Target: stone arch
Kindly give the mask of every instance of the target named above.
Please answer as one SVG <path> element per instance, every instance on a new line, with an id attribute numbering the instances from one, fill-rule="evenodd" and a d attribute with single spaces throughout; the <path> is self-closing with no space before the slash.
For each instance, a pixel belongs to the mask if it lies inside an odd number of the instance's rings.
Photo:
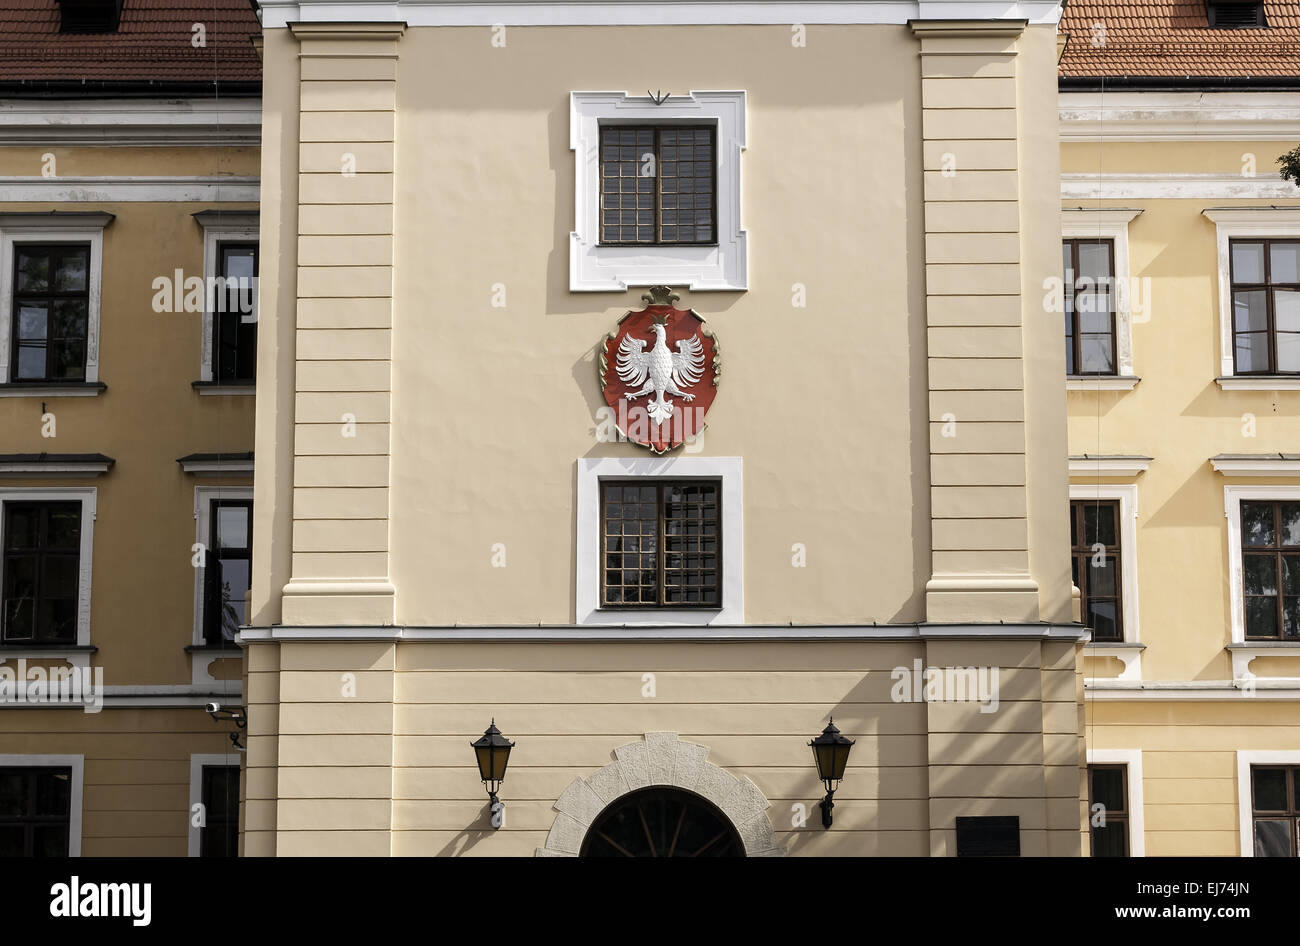
<path id="1" fill-rule="evenodd" d="M 680 740 L 675 732 L 646 733 L 641 741 L 622 746 L 614 751 L 615 760 L 584 779 L 579 777 L 567 786 L 553 806 L 557 813 L 544 847 L 535 850 L 536 856 L 576 857 L 591 824 L 602 811 L 619 798 L 636 790 L 656 786 L 678 787 L 694 793 L 713 803 L 732 822 L 743 842 L 746 856 L 786 856 L 786 849 L 777 843 L 767 811 L 771 804 L 749 777 L 737 777 L 705 760 L 709 748 Z"/>

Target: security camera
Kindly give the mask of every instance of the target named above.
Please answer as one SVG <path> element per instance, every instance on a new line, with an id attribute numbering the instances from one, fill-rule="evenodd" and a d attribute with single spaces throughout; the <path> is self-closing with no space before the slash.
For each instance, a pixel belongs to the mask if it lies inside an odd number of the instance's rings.
<path id="1" fill-rule="evenodd" d="M 215 714 L 221 711 L 221 704 L 216 702 L 208 702 L 205 707 L 206 711 L 210 714 Z"/>

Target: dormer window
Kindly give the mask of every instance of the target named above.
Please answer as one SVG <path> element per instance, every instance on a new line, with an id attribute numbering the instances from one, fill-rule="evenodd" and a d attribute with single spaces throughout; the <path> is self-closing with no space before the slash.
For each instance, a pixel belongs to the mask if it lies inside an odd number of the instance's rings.
<path id="1" fill-rule="evenodd" d="M 123 0 L 59 0 L 60 12 L 60 33 L 113 33 L 118 31 Z"/>
<path id="2" fill-rule="evenodd" d="M 1268 25 L 1265 19 L 1263 3 L 1259 0 L 1207 0 L 1208 26 L 1213 29 L 1239 29 L 1264 28 Z"/>

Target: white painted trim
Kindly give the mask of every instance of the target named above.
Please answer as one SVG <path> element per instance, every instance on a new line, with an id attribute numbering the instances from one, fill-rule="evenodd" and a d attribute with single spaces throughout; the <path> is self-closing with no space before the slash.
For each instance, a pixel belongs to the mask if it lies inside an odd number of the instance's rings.
<path id="1" fill-rule="evenodd" d="M 1236 752 L 1237 774 L 1237 802 L 1239 817 L 1239 827 L 1240 849 L 1242 857 L 1254 857 L 1253 818 L 1253 799 L 1251 791 L 1251 765 L 1293 765 L 1300 764 L 1300 750 L 1238 750 Z"/>
<path id="2" fill-rule="evenodd" d="M 1061 174 L 1061 199 L 1069 201 L 1111 199 L 1299 199 L 1300 189 L 1290 182 L 1284 180 L 1267 163 L 1257 171 L 1256 177 L 1218 173 L 1150 173 L 1118 172 L 1114 173 L 1072 172 Z"/>
<path id="3" fill-rule="evenodd" d="M 1113 244 L 1117 344 L 1118 356 L 1118 378 L 1098 378 L 1096 383 L 1084 382 L 1099 390 L 1104 382 L 1118 382 L 1130 389 L 1136 384 L 1132 339 L 1132 325 L 1134 321 L 1145 322 L 1150 320 L 1150 312 L 1133 313 L 1131 303 L 1134 295 L 1129 250 L 1128 225 L 1143 211 L 1127 209 L 1108 209 L 1062 208 L 1062 239 L 1089 238 L 1111 240 Z M 1110 391 L 1121 388 L 1107 386 Z"/>
<path id="4" fill-rule="evenodd" d="M 1137 484 L 1070 483 L 1068 497 L 1072 500 L 1119 500 L 1122 614 L 1124 627 L 1124 643 L 1140 643 L 1139 606 L 1137 573 L 1138 551 L 1137 547 L 1138 489 Z M 1140 663 L 1137 672 L 1140 676 Z"/>
<path id="5" fill-rule="evenodd" d="M 196 542 L 202 544 L 205 549 L 209 548 L 211 525 L 210 505 L 213 501 L 227 499 L 253 501 L 254 487 L 214 486 L 195 486 L 194 491 L 194 516 L 196 523 Z M 198 646 L 205 644 L 203 632 L 204 566 L 194 567 L 194 595 L 192 644 Z M 191 653 L 193 686 L 224 682 L 211 677 L 209 672 L 212 661 L 222 656 L 206 653 Z"/>
<path id="6" fill-rule="evenodd" d="M 94 525 L 97 507 L 97 490 L 93 487 L 0 487 L 0 547 L 3 547 L 4 531 L 3 503 L 18 501 L 79 501 L 82 506 L 79 559 L 77 637 L 76 644 L 80 646 L 89 646 L 91 642 L 91 628 L 90 624 L 93 565 L 92 559 Z M 65 656 L 55 649 L 50 655 L 56 657 Z"/>
<path id="7" fill-rule="evenodd" d="M 1300 376 L 1250 376 L 1244 375 L 1231 377 L 1219 376 L 1216 381 L 1222 390 L 1270 391 L 1300 390 Z"/>
<path id="8" fill-rule="evenodd" d="M 1295 477 L 1300 475 L 1300 454 L 1287 457 L 1273 455 L 1269 456 L 1242 458 L 1211 458 L 1210 462 L 1214 470 L 1226 476 L 1283 477 Z"/>
<path id="9" fill-rule="evenodd" d="M 20 462 L 0 460 L 0 477 L 25 478 L 36 476 L 65 477 L 84 477 L 105 475 L 112 464 L 112 460 L 96 461 L 76 461 L 59 463 L 34 461 Z"/>
<path id="10" fill-rule="evenodd" d="M 1131 683 L 1114 679 L 1089 678 L 1085 682 L 1085 700 L 1132 702 L 1159 701 L 1214 702 L 1246 700 L 1254 702 L 1286 702 L 1300 700 L 1300 688 L 1288 681 L 1277 687 L 1260 683 L 1248 688 L 1236 681 L 1168 681 Z"/>
<path id="11" fill-rule="evenodd" d="M 570 146 L 574 153 L 575 179 L 575 229 L 570 235 L 570 292 L 622 291 L 631 286 L 667 285 L 698 290 L 744 290 L 748 287 L 746 233 L 741 227 L 741 154 L 746 146 L 746 93 L 742 91 L 691 92 L 656 104 L 647 96 L 632 96 L 624 92 L 572 92 L 570 98 Z M 674 122 L 716 127 L 716 246 L 601 246 L 599 238 L 600 169 L 599 131 L 602 124 L 629 124 Z"/>
<path id="12" fill-rule="evenodd" d="M 185 813 L 187 828 L 187 857 L 200 857 L 201 843 L 201 828 L 194 824 L 195 806 L 202 804 L 202 770 L 206 767 L 231 767 L 240 768 L 239 754 L 234 752 L 220 754 L 210 753 L 191 753 L 190 758 L 190 779 L 189 804 Z M 243 774 L 241 769 L 241 794 Z"/>
<path id="13" fill-rule="evenodd" d="M 1132 376 L 1097 376 L 1095 377 L 1068 377 L 1066 383 L 1066 391 L 1132 391 L 1140 381 L 1140 377 Z"/>
<path id="14" fill-rule="evenodd" d="M 203 274 L 205 287 L 216 286 L 215 280 L 219 275 L 220 261 L 219 254 L 220 244 L 228 242 L 259 243 L 259 225 L 244 223 L 204 223 L 200 218 L 199 223 L 203 230 Z M 205 289 L 201 328 L 201 344 L 200 381 L 213 382 L 213 345 L 214 323 L 213 306 L 216 300 L 216 292 Z M 215 388 L 206 393 L 233 393 L 229 385 L 223 389 Z M 257 302 L 255 297 L 252 316 L 256 320 Z M 247 386 L 250 392 L 255 389 L 251 386 Z M 205 393 L 204 388 L 199 388 L 200 393 Z"/>
<path id="15" fill-rule="evenodd" d="M 1130 141 L 1292 141 L 1300 137 L 1300 92 L 1109 91 L 1103 92 L 1061 92 L 1058 97 L 1059 136 L 1063 142 Z"/>
<path id="16" fill-rule="evenodd" d="M 1228 537 L 1228 566 L 1230 593 L 1231 639 L 1232 644 L 1246 644 L 1245 634 L 1241 522 L 1240 503 L 1245 500 L 1291 501 L 1300 500 L 1300 486 L 1249 486 L 1227 485 L 1224 489 L 1225 513 Z M 1251 681 L 1255 679 L 1247 669 L 1249 662 L 1256 656 L 1272 655 L 1285 656 L 1290 655 L 1276 648 L 1267 648 L 1258 653 L 1250 649 L 1237 649 L 1232 652 L 1234 679 Z M 1300 657 L 1300 644 L 1296 644 L 1295 655 Z"/>
<path id="17" fill-rule="evenodd" d="M 88 243 L 90 247 L 88 309 L 86 383 L 99 381 L 98 368 L 103 248 L 103 232 L 111 218 L 100 225 L 82 224 L 75 229 L 64 226 L 36 226 L 4 227 L 0 223 L 0 382 L 12 382 L 12 367 L 9 363 L 13 325 L 13 289 L 15 244 L 37 242 Z M 6 186 L 0 182 L 0 193 Z"/>
<path id="18" fill-rule="evenodd" d="M 217 681 L 217 688 L 211 685 L 196 687 L 187 685 L 125 686 L 106 686 L 101 689 L 104 709 L 145 709 L 200 708 L 217 698 L 218 702 L 240 700 L 242 695 L 242 686 L 239 680 Z M 68 709 L 68 704 L 51 702 L 35 703 L 0 702 L 0 710 L 7 709 L 34 710 L 38 709 L 63 710 Z"/>
<path id="19" fill-rule="evenodd" d="M 71 772 L 68 851 L 70 857 L 81 857 L 82 847 L 84 783 L 84 770 L 85 758 L 83 754 L 0 754 L 0 766 L 29 767 L 69 767 Z"/>
<path id="20" fill-rule="evenodd" d="M 200 386 L 194 389 L 202 396 L 256 396 L 256 385 L 221 384 L 217 385 Z M 204 362 L 210 366 L 210 352 L 206 352 Z M 206 312 L 204 317 L 210 317 Z M 210 332 L 208 344 L 210 347 Z"/>
<path id="21" fill-rule="evenodd" d="M 1138 749 L 1097 749 L 1089 748 L 1086 752 L 1086 760 L 1088 764 L 1124 764 L 1127 768 L 1127 780 L 1129 791 L 1128 803 L 1129 809 L 1129 846 L 1130 856 L 1141 857 L 1145 856 L 1145 838 L 1142 751 Z"/>
<path id="22" fill-rule="evenodd" d="M 183 472 L 188 474 L 222 476 L 248 476 L 254 474 L 255 460 L 231 459 L 233 460 L 196 460 L 181 462 L 180 465 Z"/>
<path id="23" fill-rule="evenodd" d="M 1135 478 L 1142 473 L 1148 470 L 1151 462 L 1150 458 L 1137 457 L 1070 457 L 1068 461 L 1069 474 L 1071 478 L 1082 478 L 1091 476 Z"/>
<path id="24" fill-rule="evenodd" d="M 316 641 L 371 643 L 375 642 L 446 643 L 510 643 L 667 641 L 686 642 L 786 642 L 803 643 L 825 641 L 884 642 L 942 640 L 986 641 L 999 640 L 1087 640 L 1089 634 L 1078 624 L 892 624 L 860 626 L 784 625 L 689 626 L 579 625 L 411 627 L 403 626 L 367 627 L 243 627 L 236 641 L 241 644 Z"/>
<path id="25" fill-rule="evenodd" d="M 490 2 L 427 0 L 260 0 L 258 13 L 265 29 L 286 28 L 290 23 L 335 22 L 403 23 L 412 27 L 445 26 L 597 26 L 753 24 L 757 25 L 826 24 L 904 24 L 911 20 L 1024 20 L 1036 24 L 1057 24 L 1061 12 L 1058 0 L 940 0 L 816 0 L 809 2 L 763 0 L 733 3 L 720 0 L 696 0 L 636 2 L 537 2 L 533 0 Z"/>
<path id="26" fill-rule="evenodd" d="M 196 202 L 219 203 L 225 202 L 254 203 L 259 200 L 259 181 L 258 177 L 184 176 L 129 176 L 61 177 L 11 176 L 0 179 L 0 202 L 79 203 L 144 202 Z"/>
<path id="27" fill-rule="evenodd" d="M 29 387 L 14 388 L 0 387 L 0 398 L 28 397 L 46 399 L 58 397 L 95 397 L 100 395 L 104 389 L 97 384 L 87 384 L 75 383 L 66 385 L 58 384 L 47 385 L 43 383 Z"/>
<path id="28" fill-rule="evenodd" d="M 736 625 L 744 623 L 743 570 L 743 459 L 675 456 L 656 458 L 579 458 L 577 470 L 576 559 L 576 619 L 579 624 L 642 626 L 688 625 Z M 599 488 L 601 479 L 632 478 L 712 478 L 721 480 L 722 532 L 722 606 L 720 610 L 658 609 L 651 612 L 600 609 L 600 511 Z"/>
<path id="29" fill-rule="evenodd" d="M 1206 209 L 1201 213 L 1215 224 L 1216 232 L 1218 291 L 1218 306 L 1220 330 L 1220 376 L 1231 379 L 1234 374 L 1230 263 L 1229 239 L 1254 237 L 1267 238 L 1300 237 L 1300 206 L 1283 208 L 1252 208 Z M 1266 383 L 1265 390 L 1283 389 L 1276 379 L 1254 379 Z"/>
<path id="30" fill-rule="evenodd" d="M 766 812 L 772 805 L 749 776 L 735 775 L 707 761 L 708 747 L 683 741 L 673 732 L 647 732 L 640 741 L 615 748 L 613 761 L 586 778 L 578 777 L 569 784 L 552 806 L 557 813 L 543 848 L 536 848 L 535 856 L 578 857 L 586 835 L 601 813 L 623 796 L 649 786 L 668 786 L 691 792 L 712 803 L 728 819 L 743 842 L 746 857 L 785 856 L 788 850 L 776 840 L 773 826 Z"/>
<path id="31" fill-rule="evenodd" d="M 7 146 L 159 146 L 259 146 L 261 138 L 261 100 L 257 98 L 83 99 L 58 99 L 42 98 L 0 100 L 0 142 Z"/>

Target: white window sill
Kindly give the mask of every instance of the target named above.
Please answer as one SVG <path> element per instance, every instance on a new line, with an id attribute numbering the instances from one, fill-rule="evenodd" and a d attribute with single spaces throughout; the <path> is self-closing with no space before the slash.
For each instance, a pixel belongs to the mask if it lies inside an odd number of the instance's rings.
<path id="1" fill-rule="evenodd" d="M 35 644 L 31 645 L 7 644 L 0 647 L 0 664 L 16 659 L 37 660 L 63 660 L 75 668 L 88 668 L 91 656 L 99 649 L 93 645 L 48 645 Z"/>
<path id="2" fill-rule="evenodd" d="M 1114 658 L 1123 662 L 1123 668 L 1118 676 L 1112 679 L 1127 681 L 1141 681 L 1141 656 L 1147 645 L 1134 642 L 1101 642 L 1085 644 L 1084 656 L 1090 658 Z"/>
<path id="3" fill-rule="evenodd" d="M 1257 657 L 1300 657 L 1300 641 L 1253 640 L 1226 645 L 1232 659 L 1233 675 L 1234 680 L 1248 679 L 1256 676 L 1248 670 L 1250 662 Z"/>
<path id="4" fill-rule="evenodd" d="M 1224 390 L 1272 391 L 1283 390 L 1300 390 L 1300 375 L 1289 375 L 1287 376 L 1221 376 L 1216 378 L 1216 382 Z"/>
<path id="5" fill-rule="evenodd" d="M 106 384 L 98 382 L 49 383 L 45 382 L 0 382 L 0 397 L 31 397 L 35 398 L 72 397 L 97 397 L 106 389 Z"/>
<path id="6" fill-rule="evenodd" d="M 208 396 L 216 395 L 227 396 L 254 396 L 256 392 L 255 384 L 223 383 L 208 381 L 194 381 L 191 386 L 198 394 Z"/>
<path id="7" fill-rule="evenodd" d="M 1067 376 L 1066 391 L 1130 391 L 1134 389 L 1140 380 L 1138 376 Z"/>

